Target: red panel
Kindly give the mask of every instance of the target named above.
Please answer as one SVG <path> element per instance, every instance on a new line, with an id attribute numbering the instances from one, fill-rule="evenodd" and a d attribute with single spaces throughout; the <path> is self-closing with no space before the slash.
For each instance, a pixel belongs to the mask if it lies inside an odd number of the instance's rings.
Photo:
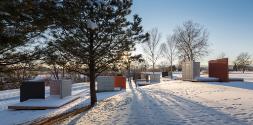
<path id="1" fill-rule="evenodd" d="M 214 77 L 219 78 L 221 82 L 227 82 L 229 81 L 228 68 L 228 58 L 222 58 L 224 59 L 210 60 L 209 63 L 209 77 Z"/>
<path id="2" fill-rule="evenodd" d="M 115 80 L 114 87 L 120 87 L 124 89 L 126 89 L 126 78 L 122 76 L 115 76 Z"/>

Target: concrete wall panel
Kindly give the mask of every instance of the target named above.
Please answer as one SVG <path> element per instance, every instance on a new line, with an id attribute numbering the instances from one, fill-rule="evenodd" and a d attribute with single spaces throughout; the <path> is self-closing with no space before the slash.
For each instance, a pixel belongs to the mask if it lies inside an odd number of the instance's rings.
<path id="1" fill-rule="evenodd" d="M 224 59 L 210 60 L 209 63 L 209 67 L 208 69 L 209 73 L 209 77 L 213 77 L 220 78 L 218 79 L 222 82 L 227 82 L 229 81 L 228 66 L 228 58 L 222 58 Z"/>
<path id="2" fill-rule="evenodd" d="M 115 80 L 114 87 L 119 87 L 123 89 L 126 89 L 126 78 L 122 76 L 115 76 Z"/>
<path id="3" fill-rule="evenodd" d="M 200 64 L 199 62 L 195 62 L 190 61 L 186 62 L 183 62 L 182 65 L 182 80 L 189 81 L 193 81 L 196 79 L 194 78 L 200 77 Z"/>
<path id="4" fill-rule="evenodd" d="M 114 89 L 114 79 L 115 81 L 114 76 L 98 76 L 96 80 L 97 82 L 97 91 L 113 91 Z"/>
<path id="5" fill-rule="evenodd" d="M 50 95 L 59 95 L 61 99 L 62 98 L 67 97 L 67 96 L 71 96 L 72 88 L 72 80 L 51 80 L 50 83 Z"/>
<path id="6" fill-rule="evenodd" d="M 25 100 L 32 99 L 45 99 L 45 82 L 39 81 L 28 81 L 21 83 L 20 90 L 20 102 L 27 101 Z"/>

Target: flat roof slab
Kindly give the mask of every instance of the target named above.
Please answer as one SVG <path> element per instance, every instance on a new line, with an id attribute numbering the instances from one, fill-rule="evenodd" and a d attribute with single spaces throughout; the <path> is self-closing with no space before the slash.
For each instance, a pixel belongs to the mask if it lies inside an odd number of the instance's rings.
<path id="1" fill-rule="evenodd" d="M 44 99 L 30 99 L 26 101 L 22 102 L 12 105 L 8 106 L 8 109 L 23 110 L 38 110 L 49 109 L 60 108 L 60 107 L 72 102 L 80 98 L 80 96 L 69 96 L 61 99 L 60 96 L 49 96 L 48 98 Z"/>

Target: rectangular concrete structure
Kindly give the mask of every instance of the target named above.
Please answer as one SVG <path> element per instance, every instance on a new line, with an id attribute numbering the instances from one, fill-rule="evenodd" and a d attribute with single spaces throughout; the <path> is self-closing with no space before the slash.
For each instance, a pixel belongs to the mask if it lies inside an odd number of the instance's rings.
<path id="1" fill-rule="evenodd" d="M 150 82 L 153 83 L 160 83 L 161 76 L 159 75 L 161 74 L 150 74 Z"/>
<path id="2" fill-rule="evenodd" d="M 142 72 L 141 75 L 143 80 L 144 78 L 146 82 L 157 83 L 159 83 L 161 78 L 161 73 L 159 72 L 153 72 L 155 73 L 151 72 Z"/>
<path id="3" fill-rule="evenodd" d="M 59 84 L 57 80 L 51 80 L 49 81 L 50 85 L 49 83 L 50 87 L 50 95 L 60 95 L 60 82 Z"/>
<path id="4" fill-rule="evenodd" d="M 97 91 L 114 91 L 114 86 L 115 80 L 114 76 L 99 76 L 96 78 L 97 84 Z"/>
<path id="5" fill-rule="evenodd" d="M 200 62 L 197 62 L 190 61 L 186 62 L 183 62 L 182 65 L 182 80 L 189 81 L 195 81 L 196 78 L 200 77 Z"/>
<path id="6" fill-rule="evenodd" d="M 146 79 L 147 74 L 141 73 L 140 76 L 141 74 L 141 79 Z"/>
<path id="7" fill-rule="evenodd" d="M 31 99 L 45 99 L 45 82 L 41 81 L 26 81 L 22 83 L 21 82 L 20 91 L 20 102 L 21 102 Z"/>
<path id="8" fill-rule="evenodd" d="M 162 72 L 162 77 L 164 77 L 169 76 L 169 72 Z"/>
<path id="9" fill-rule="evenodd" d="M 208 69 L 209 77 L 212 77 L 219 78 L 219 81 L 222 82 L 228 82 L 229 80 L 228 62 L 228 58 L 222 58 L 224 59 L 210 60 L 208 64 Z"/>
<path id="10" fill-rule="evenodd" d="M 115 87 L 119 87 L 123 89 L 126 89 L 126 77 L 120 76 L 115 76 L 114 79 L 115 77 L 114 86 Z"/>
<path id="11" fill-rule="evenodd" d="M 172 73 L 173 72 L 162 72 L 162 77 L 171 77 Z"/>
<path id="12" fill-rule="evenodd" d="M 150 81 L 150 75 L 149 74 L 141 73 L 141 79 L 145 79 L 147 83 L 148 82 Z"/>
<path id="13" fill-rule="evenodd" d="M 72 88 L 72 80 L 51 80 L 50 83 L 50 95 L 59 95 L 61 99 L 62 98 L 67 97 L 67 96 L 71 96 Z"/>

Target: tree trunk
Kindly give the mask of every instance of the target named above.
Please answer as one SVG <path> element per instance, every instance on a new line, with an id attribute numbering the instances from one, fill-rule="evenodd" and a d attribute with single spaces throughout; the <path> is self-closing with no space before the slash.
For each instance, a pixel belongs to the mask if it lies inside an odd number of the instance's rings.
<path id="1" fill-rule="evenodd" d="M 66 78 L 65 77 L 65 69 L 63 65 L 62 70 L 62 79 Z"/>
<path id="2" fill-rule="evenodd" d="M 130 62 L 128 65 L 128 70 L 127 68 L 128 72 L 128 82 L 131 83 L 130 68 Z"/>
<path id="3" fill-rule="evenodd" d="M 96 64 L 95 66 L 94 54 L 93 50 L 94 46 L 93 44 L 94 40 L 93 37 L 93 33 L 91 30 L 90 35 L 90 39 L 89 43 L 90 41 L 89 53 L 90 57 L 89 58 L 89 70 L 90 86 L 90 99 L 92 108 L 96 103 L 97 101 L 95 86 L 95 81 L 96 75 L 95 68 Z"/>
<path id="4" fill-rule="evenodd" d="M 59 76 L 57 67 L 54 65 L 53 66 L 53 72 L 55 79 L 59 80 Z"/>
<path id="5" fill-rule="evenodd" d="M 171 78 L 172 80 L 173 78 L 173 69 L 172 64 L 173 66 L 173 61 L 171 57 L 170 66 Z"/>
<path id="6" fill-rule="evenodd" d="M 92 108 L 95 104 L 96 104 L 97 100 L 95 86 L 95 77 L 96 79 L 95 72 L 95 65 L 91 62 L 89 67 L 90 69 L 89 77 L 90 79 L 90 98 Z"/>
<path id="7" fill-rule="evenodd" d="M 153 63 L 152 66 L 153 75 L 154 75 L 155 63 Z"/>

